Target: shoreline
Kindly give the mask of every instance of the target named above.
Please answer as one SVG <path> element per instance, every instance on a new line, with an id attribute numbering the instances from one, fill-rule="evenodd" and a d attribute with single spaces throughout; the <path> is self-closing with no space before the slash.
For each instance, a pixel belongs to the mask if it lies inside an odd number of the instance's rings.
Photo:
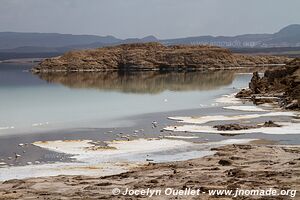
<path id="1" fill-rule="evenodd" d="M 150 72 L 154 71 L 167 72 L 184 72 L 205 71 L 210 71 L 229 70 L 233 70 L 248 69 L 260 67 L 278 67 L 287 65 L 283 63 L 281 64 L 267 64 L 247 65 L 242 65 L 238 67 L 229 66 L 219 67 L 221 68 L 215 67 L 197 68 L 193 68 L 185 67 L 187 68 L 175 67 L 167 69 L 151 68 L 140 68 L 116 69 L 112 68 L 110 69 L 59 69 L 51 70 L 47 69 L 47 70 L 42 69 L 42 70 L 31 69 L 30 71 L 34 74 L 41 74 L 54 73 L 52 74 L 59 73 L 77 73 L 98 72 Z"/>
<path id="2" fill-rule="evenodd" d="M 156 140 L 173 139 L 174 139 L 174 143 L 178 138 L 179 140 L 177 141 L 191 141 L 192 143 L 197 144 L 197 143 L 194 138 L 197 140 L 201 138 L 202 138 L 200 141 L 203 140 L 198 144 L 206 145 L 211 143 L 213 144 L 211 140 L 209 141 L 206 136 L 210 135 L 209 133 L 204 136 L 200 137 L 196 135 L 191 133 L 190 134 L 184 133 L 185 137 L 181 136 L 183 134 L 179 132 L 178 134 L 176 134 L 174 131 L 172 135 L 171 133 L 170 137 L 166 136 L 163 136 L 161 139 L 160 136 L 162 134 L 159 134 L 159 129 L 157 130 L 159 135 L 159 137 L 156 136 Z M 64 150 L 60 151 L 61 150 L 57 149 L 59 147 L 52 146 L 54 147 L 49 146 L 50 148 L 50 149 L 48 149 L 47 145 L 45 146 L 42 144 L 45 142 L 41 142 L 39 143 L 43 146 L 37 145 L 39 147 L 45 147 L 41 149 L 48 150 L 50 150 L 50 154 L 51 152 L 51 147 L 53 151 L 59 151 L 56 153 L 63 153 L 67 155 L 68 155 L 68 152 L 64 152 Z M 253 138 L 256 136 L 250 136 L 247 134 L 243 135 L 237 135 L 233 138 L 235 138 L 242 140 L 243 138 Z M 223 137 L 222 134 L 211 134 L 212 137 L 213 135 L 218 136 L 215 138 L 221 137 L 219 138 Z M 282 135 L 281 137 L 286 139 L 286 136 L 289 136 L 287 135 Z M 133 139 L 129 140 L 127 141 L 136 141 L 137 138 L 135 139 L 131 138 Z M 238 112 L 240 108 L 235 108 L 240 106 L 237 106 L 232 108 L 237 109 Z M 85 140 L 74 140 L 74 142 L 79 141 L 85 142 L 83 141 Z M 187 157 L 182 160 L 186 160 L 187 160 L 191 158 Z M 241 113 L 245 112 L 245 110 L 241 109 L 243 110 L 240 110 Z M 64 162 L 65 162 L 71 157 L 65 157 L 67 158 Z M 170 117 L 170 113 L 169 113 L 165 115 Z M 261 111 L 256 111 L 257 109 L 254 110 L 254 111 L 259 113 Z M 204 143 L 203 139 L 203 137 L 207 139 L 204 140 L 206 140 Z M 228 108 L 224 110 L 226 110 L 228 111 L 230 107 L 226 107 Z M 125 142 L 124 139 L 123 140 L 121 136 L 121 141 Z M 179 111 L 185 113 L 186 115 L 186 111 Z M 166 125 L 163 122 L 162 127 Z M 39 165 L 36 165 L 37 169 L 39 168 Z M 170 119 L 166 118 L 165 121 L 169 120 Z M 262 138 L 261 134 L 258 138 Z M 246 106 L 247 109 L 249 109 L 249 106 Z M 151 139 L 150 135 L 147 136 L 150 137 L 148 140 Z M 221 145 L 226 145 L 226 141 L 225 143 Z M 159 115 L 159 113 L 155 113 L 158 115 Z M 151 114 L 148 114 L 148 116 L 150 115 L 151 117 Z M 46 145 L 49 142 L 45 143 Z M 275 111 L 273 110 L 271 111 L 273 112 Z M 152 130 L 153 132 L 153 128 L 152 126 Z M 175 135 L 177 135 L 179 134 L 179 136 L 177 136 Z M 228 136 L 224 138 L 228 138 Z M 58 141 L 57 139 L 56 137 L 56 141 Z M 218 139 L 215 141 L 219 141 Z M 65 142 L 69 142 L 67 141 L 65 140 Z M 163 118 L 165 117 L 160 116 Z M 93 144 L 95 142 L 92 142 L 92 143 Z M 233 136 L 229 137 L 232 138 L 232 137 Z M 94 149 L 94 148 L 95 147 L 91 148 Z M 265 109 L 264 112 L 266 111 Z M 289 113 L 288 116 L 290 115 Z M 272 134 L 271 137 L 272 139 Z M 141 139 L 144 137 L 140 138 Z M 211 148 L 207 149 L 208 150 Z M 198 157 L 200 156 L 195 156 Z M 223 108 L 225 108 L 224 106 Z M 194 111 L 193 109 L 192 111 Z M 272 110 L 268 110 L 270 111 Z M 282 115 L 281 113 L 280 115 Z M 137 115 L 136 117 L 138 117 Z M 261 120 L 263 120 L 262 118 Z M 205 121 L 204 123 L 206 123 Z M 132 128 L 131 126 L 130 128 Z M 92 141 L 94 140 L 90 140 Z M 53 142 L 55 142 L 54 140 Z M 37 144 L 39 144 L 38 142 Z M 183 162 L 185 161 L 181 161 Z M 63 164 L 63 162 L 61 163 Z M 28 167 L 30 167 L 29 165 Z M 170 122 L 169 123 L 170 125 Z M 125 136 L 124 137 L 125 139 Z M 193 141 L 195 142 L 192 142 Z"/>
<path id="3" fill-rule="evenodd" d="M 172 187 L 176 189 L 188 188 L 197 189 L 207 192 L 212 189 L 224 189 L 251 188 L 256 187 L 262 189 L 268 187 L 287 188 L 289 185 L 291 190 L 299 190 L 300 184 L 291 177 L 296 176 L 299 172 L 300 161 L 298 156 L 300 152 L 300 145 L 293 146 L 287 145 L 277 146 L 261 140 L 257 142 L 252 142 L 248 144 L 232 144 L 228 145 L 224 144 L 220 146 L 210 148 L 217 153 L 200 158 L 189 159 L 185 157 L 184 161 L 175 161 L 159 163 L 153 163 L 151 157 L 147 160 L 148 164 L 136 165 L 131 165 L 128 171 L 121 173 L 122 171 L 113 175 L 100 176 L 95 174 L 93 176 L 75 175 L 44 176 L 37 178 L 31 178 L 5 181 L 0 184 L 0 193 L 5 199 L 16 198 L 35 198 L 41 194 L 47 199 L 53 199 L 62 197 L 69 198 L 75 198 L 79 196 L 87 198 L 114 199 L 126 199 L 131 197 L 127 195 L 116 196 L 110 193 L 113 188 L 118 188 L 122 191 L 126 190 L 125 185 L 131 189 L 141 189 L 149 187 L 153 188 L 164 187 Z M 265 110 L 260 107 L 254 109 L 250 106 L 232 106 L 232 99 L 232 95 L 226 95 L 231 106 L 225 105 L 221 107 L 231 114 L 229 116 L 235 117 L 236 112 L 240 112 L 246 115 L 255 112 L 276 112 L 273 108 Z M 46 141 L 41 141 L 39 147 L 52 150 L 54 149 L 60 152 L 59 148 Z M 91 166 L 81 166 L 82 169 L 91 170 L 102 170 L 103 166 L 99 168 Z M 154 199 L 173 199 L 173 196 L 155 196 Z M 205 199 L 212 199 L 206 194 L 202 194 Z M 193 196 L 188 196 L 184 199 L 193 199 Z M 247 139 L 247 134 L 240 136 Z M 292 115 L 287 113 L 286 117 L 291 117 Z M 256 114 L 254 120 L 261 115 Z M 211 119 L 203 123 L 211 123 Z M 207 138 L 203 134 L 201 139 Z M 184 111 L 177 111 L 183 113 L 188 114 Z M 84 146 L 84 148 L 90 148 L 90 146 Z M 224 137 L 217 134 L 217 137 Z M 40 169 L 37 164 L 36 169 Z M 162 126 L 166 126 L 163 122 Z M 284 134 L 281 138 L 285 138 Z M 260 178 L 264 178 L 263 182 Z M 119 180 L 117 184 L 115 180 Z M 271 117 L 267 115 L 264 117 Z M 67 153 L 63 151 L 60 153 Z"/>
<path id="4" fill-rule="evenodd" d="M 21 139 L 19 134 L 2 136 L 1 137 L 0 150 L 4 153 L 1 159 L 3 163 L 5 159 L 9 165 L 16 166 L 20 166 L 27 165 L 27 161 L 34 163 L 36 159 L 41 163 L 66 162 L 70 160 L 70 156 L 57 153 L 45 149 L 41 149 L 31 145 L 26 146 L 26 149 L 20 148 L 19 144 L 30 144 L 37 141 L 70 140 L 86 140 L 101 141 L 124 140 L 129 136 L 131 140 L 141 138 L 170 138 L 193 142 L 215 142 L 223 140 L 224 138 L 237 139 L 243 139 L 254 138 L 266 140 L 274 140 L 284 145 L 299 144 L 300 142 L 296 134 L 266 134 L 256 133 L 231 135 L 230 137 L 219 134 L 215 134 L 202 132 L 202 133 L 193 132 L 189 133 L 184 131 L 180 132 L 160 131 L 169 126 L 175 126 L 184 125 L 183 123 L 170 119 L 173 116 L 196 116 L 208 112 L 212 115 L 217 114 L 232 117 L 243 115 L 249 115 L 250 118 L 253 114 L 258 117 L 269 111 L 259 112 L 261 111 L 244 111 L 239 109 L 235 110 L 228 109 L 228 104 L 224 104 L 223 106 L 213 107 L 204 107 L 196 109 L 180 110 L 176 111 L 162 112 L 135 115 L 125 119 L 133 124 L 130 126 L 114 128 L 94 128 L 66 129 L 49 131 L 38 133 L 24 134 Z M 254 119 L 258 123 L 262 123 L 268 120 L 277 120 L 290 121 L 290 114 L 287 116 L 272 116 L 260 117 L 260 119 Z M 16 152 L 22 156 L 18 161 L 20 163 L 14 163 L 13 160 L 7 160 L 7 157 L 13 157 L 14 155 L 8 152 Z M 153 120 L 159 122 L 156 128 L 153 129 L 152 124 Z M 120 138 L 120 133 L 124 133 L 125 138 Z M 43 155 L 52 154 L 51 159 Z M 208 124 L 218 125 L 220 121 Z M 134 133 L 138 130 L 144 130 L 140 132 Z M 22 153 L 23 150 L 27 150 L 25 154 Z M 7 153 L 4 152 L 5 149 Z"/>
<path id="5" fill-rule="evenodd" d="M 69 176 L 63 175 L 52 177 L 33 178 L 21 180 L 11 180 L 0 183 L 0 191 L 1 197 L 6 199 L 21 198 L 34 198 L 49 199 L 82 197 L 87 198 L 114 199 L 141 198 L 158 199 L 173 199 L 175 196 L 160 195 L 151 197 L 147 196 L 113 195 L 112 189 L 117 188 L 124 192 L 126 188 L 131 189 L 145 189 L 149 188 L 154 189 L 168 188 L 181 189 L 187 188 L 196 189 L 206 192 L 201 194 L 202 199 L 229 199 L 225 196 L 221 197 L 208 195 L 209 190 L 216 189 L 230 189 L 234 190 L 238 188 L 251 189 L 265 189 L 270 188 L 296 190 L 300 190 L 300 183 L 296 175 L 300 173 L 300 161 L 299 157 L 300 149 L 299 145 L 295 147 L 287 145 L 281 146 L 277 146 L 265 141 L 259 141 L 248 144 L 228 145 L 212 149 L 217 153 L 211 156 L 184 161 L 170 162 L 158 164 L 153 163 L 116 175 L 100 177 L 94 176 Z M 192 195 L 184 196 L 184 199 L 191 199 L 196 198 Z M 284 199 L 289 197 L 276 196 L 271 199 Z M 246 199 L 255 199 L 253 196 Z M 295 194 L 297 199 L 300 194 Z"/>
<path id="6" fill-rule="evenodd" d="M 265 134 L 260 134 L 258 129 L 258 134 L 255 134 L 255 129 L 250 129 L 243 132 L 252 134 L 240 134 L 244 131 L 236 132 L 239 134 L 231 134 L 232 130 L 224 132 L 229 134 L 223 134 L 223 132 L 219 130 L 204 129 L 204 131 L 191 130 L 183 129 L 173 130 L 166 128 L 171 125 L 178 127 L 181 123 L 194 124 L 207 124 L 212 127 L 219 124 L 222 120 L 226 123 L 226 121 L 252 119 L 257 123 L 263 123 L 267 120 L 271 120 L 273 119 L 285 122 L 285 121 L 289 122 L 296 114 L 291 112 L 282 112 L 274 110 L 274 106 L 272 109 L 268 106 L 263 107 L 252 105 L 250 102 L 246 104 L 234 96 L 234 94 L 229 95 L 223 95 L 214 100 L 218 104 L 196 109 L 182 110 L 163 112 L 145 114 L 122 118 L 120 120 L 129 120 L 133 125 L 127 127 L 111 128 L 96 128 L 92 134 L 90 129 L 86 130 L 88 133 L 82 134 L 85 129 L 77 130 L 79 137 L 75 137 L 73 129 L 68 131 L 73 133 L 70 138 L 67 133 L 60 135 L 60 132 L 65 132 L 66 130 L 51 131 L 42 138 L 41 135 L 37 135 L 40 141 L 65 140 L 85 140 L 100 141 L 129 140 L 153 138 L 179 139 L 194 142 L 209 142 L 220 141 L 229 136 L 231 138 L 242 139 L 253 138 L 270 140 L 272 138 L 284 144 L 288 144 L 290 143 L 288 138 L 296 144 L 300 143 L 300 141 L 292 139 L 295 135 L 284 134 L 274 135 L 269 131 L 270 137 Z M 53 159 L 51 163 L 54 161 L 65 162 L 71 160 L 69 155 L 63 157 L 59 156 L 60 160 Z M 20 143 L 23 144 L 30 144 L 36 142 L 37 140 L 31 141 L 22 141 L 15 144 L 18 147 Z M 204 115 L 204 119 L 202 119 L 195 116 L 203 114 L 208 111 L 210 115 Z M 153 121 L 159 121 L 158 127 L 153 129 Z M 32 160 L 22 161 L 21 166 L 27 163 L 31 163 Z M 136 134 L 136 130 L 143 130 L 142 135 Z M 30 148 L 26 150 L 35 151 L 39 150 L 30 146 Z M 182 122 L 181 117 L 175 117 L 173 116 L 192 116 L 190 117 L 182 117 L 184 119 Z M 35 136 L 33 133 L 25 137 L 31 138 Z M 99 137 L 99 133 L 103 132 L 104 138 Z M 47 149 L 43 149 L 44 153 L 48 151 Z M 44 163 L 44 159 L 38 161 Z M 241 104 L 236 107 L 236 103 Z M 214 113 L 218 114 L 214 118 Z M 47 135 L 52 136 L 47 139 Z M 123 136 L 119 134 L 126 133 Z M 277 127 L 281 130 L 283 128 Z M 49 151 L 50 154 L 54 152 Z M 16 150 L 15 152 L 23 149 Z"/>

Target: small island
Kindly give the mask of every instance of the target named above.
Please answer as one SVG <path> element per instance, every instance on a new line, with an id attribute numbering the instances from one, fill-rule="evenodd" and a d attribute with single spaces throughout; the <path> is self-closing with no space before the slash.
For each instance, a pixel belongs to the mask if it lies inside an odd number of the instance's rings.
<path id="1" fill-rule="evenodd" d="M 159 43 L 148 43 L 124 44 L 116 46 L 68 52 L 61 56 L 48 59 L 46 59 L 32 69 L 32 73 L 63 72 L 71 72 L 84 71 L 89 72 L 114 70 L 123 71 L 151 71 L 155 70 L 164 71 L 181 71 L 212 69 L 229 69 L 253 66 L 263 66 L 284 64 L 292 59 L 288 58 L 275 56 L 254 56 L 237 54 L 233 54 L 230 50 L 219 47 L 204 45 L 181 45 L 165 46 Z"/>

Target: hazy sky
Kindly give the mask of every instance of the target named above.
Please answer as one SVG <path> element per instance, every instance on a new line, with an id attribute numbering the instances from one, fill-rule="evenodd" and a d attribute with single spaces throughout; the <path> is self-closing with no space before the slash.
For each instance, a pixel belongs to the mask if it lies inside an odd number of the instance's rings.
<path id="1" fill-rule="evenodd" d="M 113 35 L 120 38 L 135 37 L 142 37 L 148 35 L 154 35 L 160 38 L 169 38 L 204 35 L 234 35 L 246 33 L 272 33 L 287 25 L 296 23 L 300 24 L 300 0 L 0 0 L 0 31 L 39 32 L 52 32 L 80 34 Z"/>

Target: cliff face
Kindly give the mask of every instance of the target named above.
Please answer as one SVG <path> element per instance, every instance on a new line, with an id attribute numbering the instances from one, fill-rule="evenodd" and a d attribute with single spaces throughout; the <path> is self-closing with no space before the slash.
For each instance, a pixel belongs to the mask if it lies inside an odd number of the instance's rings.
<path id="1" fill-rule="evenodd" d="M 190 69 L 194 70 L 211 68 L 218 69 L 269 64 L 281 64 L 287 62 L 289 58 L 270 56 L 250 56 L 233 54 L 228 50 L 223 48 L 208 46 L 164 46 L 158 43 L 144 43 L 142 44 L 127 44 L 118 46 L 79 51 L 72 51 L 58 57 L 46 59 L 33 69 L 33 72 L 40 73 L 44 72 L 65 71 L 94 71 L 117 70 L 186 70 Z"/>
<path id="2" fill-rule="evenodd" d="M 242 98 L 247 98 L 251 97 L 254 103 L 258 104 L 268 102 L 274 102 L 279 103 L 280 106 L 289 109 L 300 109 L 300 59 L 298 58 L 289 63 L 284 67 L 278 69 L 268 70 L 264 73 L 264 77 L 259 77 L 257 72 L 254 73 L 250 83 L 249 84 L 249 89 L 240 91 L 236 96 Z"/>

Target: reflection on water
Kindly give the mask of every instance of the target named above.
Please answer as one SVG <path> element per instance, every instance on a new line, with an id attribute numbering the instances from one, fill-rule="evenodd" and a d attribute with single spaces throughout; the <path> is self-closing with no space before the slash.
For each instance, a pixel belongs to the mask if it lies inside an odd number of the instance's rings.
<path id="1" fill-rule="evenodd" d="M 153 94 L 162 92 L 166 90 L 175 91 L 211 90 L 226 85 L 231 84 L 234 78 L 235 71 L 210 71 L 202 72 L 196 71 L 198 72 L 183 72 L 179 73 L 174 72 L 170 73 L 150 72 L 122 73 L 118 72 L 94 73 L 54 73 L 40 74 L 39 77 L 44 80 L 50 83 L 58 83 L 71 88 L 91 88 L 105 90 L 110 90 L 119 91 L 127 93 L 149 93 Z"/>
<path id="2" fill-rule="evenodd" d="M 158 72 L 120 73 L 115 72 L 103 73 L 72 73 L 66 74 L 60 73 L 50 74 L 34 75 L 26 71 L 31 66 L 12 65 L 0 64 L 0 97 L 1 101 L 0 108 L 1 112 L 0 119 L 0 135 L 29 133 L 45 131 L 46 132 L 51 129 L 72 129 L 86 127 L 100 128 L 105 127 L 128 126 L 132 124 L 130 117 L 147 113 L 164 112 L 179 110 L 183 110 L 211 106 L 215 104 L 214 99 L 222 95 L 235 92 L 235 88 L 239 88 L 247 86 L 252 74 L 241 74 L 237 75 L 235 71 L 209 71 L 160 73 Z"/>

